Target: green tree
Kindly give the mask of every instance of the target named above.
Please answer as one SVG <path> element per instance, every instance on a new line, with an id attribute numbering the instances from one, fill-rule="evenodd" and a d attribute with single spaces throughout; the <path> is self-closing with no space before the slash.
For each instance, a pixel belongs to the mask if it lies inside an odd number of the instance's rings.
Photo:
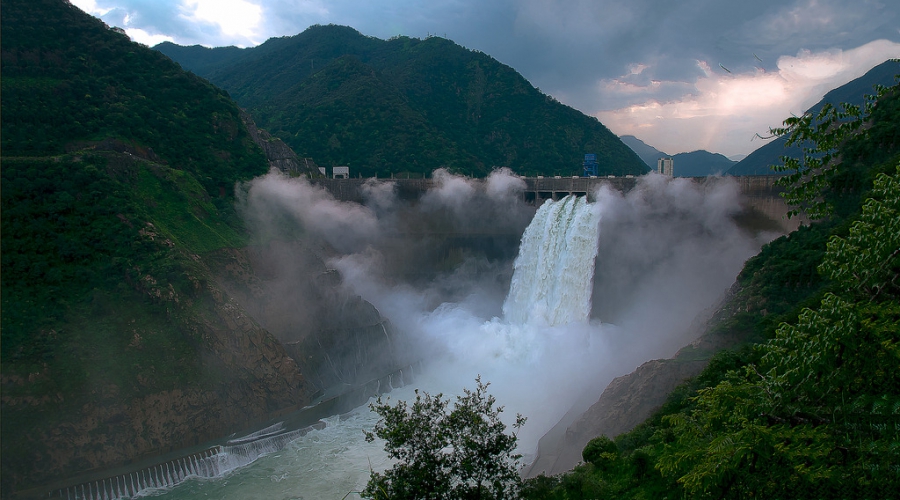
<path id="1" fill-rule="evenodd" d="M 897 85 L 890 87 L 877 87 L 875 95 L 866 96 L 866 104 L 862 107 L 845 103 L 834 105 L 827 102 L 818 113 L 807 113 L 801 116 L 794 116 L 784 121 L 784 127 L 771 129 L 772 136 L 787 136 L 786 146 L 799 145 L 803 153 L 800 158 L 782 157 L 783 165 L 773 165 L 773 170 L 786 173 L 777 183 L 785 187 L 784 198 L 793 208 L 788 213 L 788 218 L 804 212 L 812 220 L 827 218 L 834 214 L 836 198 L 855 190 L 852 181 L 856 164 L 846 154 L 854 149 L 846 147 L 849 141 L 864 139 L 869 135 L 877 103 L 881 108 L 896 106 Z M 887 136 L 887 145 L 894 146 L 897 138 L 896 129 L 891 120 L 886 120 L 879 126 L 890 130 L 875 135 Z M 869 165 L 864 165 L 863 171 L 869 170 Z"/>
<path id="2" fill-rule="evenodd" d="M 820 271 L 835 284 L 816 307 L 804 309 L 796 322 L 782 324 L 773 340 L 758 346 L 760 362 L 731 373 L 726 380 L 697 394 L 693 411 L 666 417 L 676 436 L 658 462 L 662 474 L 676 478 L 691 496 L 735 498 L 751 494 L 766 498 L 787 494 L 794 498 L 847 496 L 879 498 L 895 494 L 900 485 L 896 464 L 900 463 L 900 384 L 896 379 L 900 363 L 900 164 L 893 175 L 879 174 L 872 193 L 846 237 L 832 236 Z"/>
<path id="3" fill-rule="evenodd" d="M 377 437 L 385 440 L 385 449 L 391 458 L 397 461 L 392 468 L 382 474 L 373 471 L 363 494 L 364 498 L 413 499 L 499 499 L 516 498 L 520 485 L 517 467 L 520 455 L 514 453 L 517 440 L 515 433 L 506 434 L 506 426 L 500 419 L 501 407 L 495 407 L 495 398 L 487 393 L 488 384 L 482 383 L 479 376 L 474 392 L 464 388 L 464 396 L 458 396 L 453 408 L 449 409 L 450 400 L 440 394 L 433 396 L 417 390 L 415 402 L 410 406 L 403 400 L 392 406 L 380 398 L 369 407 L 383 418 L 371 432 L 366 432 L 366 440 L 371 442 Z M 517 413 L 514 428 L 520 428 L 526 419 Z"/>
<path id="4" fill-rule="evenodd" d="M 601 469 L 608 468 L 617 461 L 619 452 L 615 443 L 605 435 L 602 435 L 589 441 L 582 452 L 582 456 L 585 462 L 590 463 Z"/>

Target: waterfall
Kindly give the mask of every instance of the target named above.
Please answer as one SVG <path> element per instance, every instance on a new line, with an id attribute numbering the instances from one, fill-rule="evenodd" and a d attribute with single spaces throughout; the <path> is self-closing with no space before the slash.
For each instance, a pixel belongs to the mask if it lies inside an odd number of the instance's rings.
<path id="1" fill-rule="evenodd" d="M 518 256 L 514 263 L 514 271 L 509 293 L 503 306 L 504 319 L 511 324 L 543 326 L 554 326 L 587 321 L 590 313 L 592 284 L 599 237 L 599 211 L 583 197 L 570 195 L 558 201 L 548 200 L 540 207 L 523 235 Z"/>

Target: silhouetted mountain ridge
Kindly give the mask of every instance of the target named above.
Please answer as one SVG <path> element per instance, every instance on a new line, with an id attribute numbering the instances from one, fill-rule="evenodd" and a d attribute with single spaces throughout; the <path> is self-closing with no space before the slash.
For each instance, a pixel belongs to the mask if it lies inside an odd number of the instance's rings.
<path id="1" fill-rule="evenodd" d="M 656 168 L 658 159 L 672 156 L 647 144 L 633 135 L 625 135 L 620 137 L 621 140 L 639 156 L 650 169 L 655 170 Z"/>
<path id="2" fill-rule="evenodd" d="M 673 158 L 673 169 L 675 177 L 700 177 L 724 173 L 736 163 L 723 155 L 702 150 L 672 155 L 663 152 L 645 143 L 634 136 L 626 135 L 619 138 L 629 147 L 644 161 L 651 170 L 656 170 L 658 158 Z"/>
<path id="3" fill-rule="evenodd" d="M 723 174 L 737 163 L 718 153 L 714 153 L 704 150 L 698 150 L 690 152 L 677 154 L 672 157 L 674 162 L 674 175 L 677 177 L 702 177 Z"/>

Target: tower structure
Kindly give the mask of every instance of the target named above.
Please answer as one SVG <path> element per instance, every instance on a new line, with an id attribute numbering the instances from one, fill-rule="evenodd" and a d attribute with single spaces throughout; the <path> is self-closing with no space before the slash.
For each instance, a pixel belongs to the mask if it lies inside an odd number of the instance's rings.
<path id="1" fill-rule="evenodd" d="M 583 170 L 583 177 L 593 177 L 598 175 L 598 170 L 599 166 L 596 154 L 584 154 Z"/>
<path id="2" fill-rule="evenodd" d="M 674 166 L 674 162 L 673 158 L 669 157 L 659 158 L 657 165 L 657 173 L 671 177 L 673 177 Z"/>

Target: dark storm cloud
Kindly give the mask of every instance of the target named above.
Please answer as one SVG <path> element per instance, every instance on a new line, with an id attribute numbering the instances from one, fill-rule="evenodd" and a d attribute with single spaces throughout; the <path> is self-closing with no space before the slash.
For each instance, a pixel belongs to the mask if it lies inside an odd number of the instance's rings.
<path id="1" fill-rule="evenodd" d="M 711 0 L 684 2 L 661 2 L 657 0 L 636 0 L 632 2 L 538 0 L 518 2 L 512 10 L 515 20 L 512 32 L 505 34 L 515 42 L 498 50 L 486 51 L 517 69 L 538 86 L 577 108 L 584 110 L 615 109 L 631 103 L 627 96 L 612 96 L 604 103 L 592 90 L 598 80 L 619 78 L 629 74 L 631 65 L 640 64 L 648 66 L 641 75 L 644 82 L 657 81 L 690 82 L 703 75 L 696 61 L 707 61 L 712 67 L 721 64 L 736 72 L 752 70 L 757 66 L 769 71 L 776 69 L 777 57 L 796 54 L 801 49 L 817 51 L 834 47 L 849 49 L 879 38 L 898 40 L 898 8 L 872 2 L 855 3 L 802 1 L 785 3 L 773 0 L 753 2 L 726 2 Z M 677 96 L 681 89 L 674 88 L 672 94 Z"/>
<path id="2" fill-rule="evenodd" d="M 824 92 L 850 81 L 889 57 L 900 57 L 900 6 L 895 2 L 826 0 L 692 1 L 633 0 L 628 2 L 605 0 L 439 0 L 434 1 L 292 0 L 72 0 L 76 4 L 114 25 L 123 26 L 134 39 L 151 45 L 166 39 L 185 44 L 252 46 L 270 37 L 298 34 L 314 23 L 349 25 L 366 35 L 384 39 L 399 35 L 421 38 L 432 35 L 448 38 L 465 47 L 484 52 L 516 70 L 542 91 L 589 115 L 596 116 L 616 134 L 633 134 L 662 150 L 674 152 L 704 148 L 729 154 L 748 153 L 761 144 L 749 139 L 818 100 Z M 715 97 L 735 93 L 756 96 L 734 108 L 735 100 Z M 697 134 L 668 137 L 666 130 L 697 130 Z M 690 122 L 673 121 L 686 116 Z"/>
<path id="3" fill-rule="evenodd" d="M 371 2 L 355 0 L 247 0 L 262 7 L 262 37 L 297 34 L 316 22 L 350 25 L 365 34 L 383 38 L 399 35 L 422 37 L 429 35 L 445 36 L 469 48 L 478 49 L 517 69 L 536 85 L 551 91 L 591 85 L 595 80 L 626 75 L 631 64 L 652 64 L 645 76 L 652 79 L 684 81 L 699 75 L 695 62 L 699 58 L 740 72 L 759 65 L 771 71 L 780 55 L 792 55 L 801 49 L 853 48 L 878 38 L 898 40 L 898 7 L 875 1 L 802 0 L 796 1 L 762 0 L 755 2 L 704 0 L 669 2 L 657 0 L 610 1 L 582 0 L 504 0 L 489 2 L 473 0 Z M 188 1 L 95 0 L 97 8 L 114 9 L 102 17 L 123 24 L 124 15 L 130 15 L 129 24 L 149 32 L 169 35 L 179 42 L 203 43 L 203 36 L 218 44 L 223 36 L 213 25 L 197 27 L 184 16 L 196 2 Z M 576 92 L 566 90 L 576 107 L 583 109 L 591 106 Z"/>

